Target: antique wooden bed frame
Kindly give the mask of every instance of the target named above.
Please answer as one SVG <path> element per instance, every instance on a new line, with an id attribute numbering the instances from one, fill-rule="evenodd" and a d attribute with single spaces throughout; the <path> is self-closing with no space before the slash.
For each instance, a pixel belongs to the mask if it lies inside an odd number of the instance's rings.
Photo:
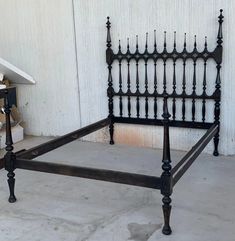
<path id="1" fill-rule="evenodd" d="M 170 227 L 171 197 L 174 186 L 192 164 L 212 138 L 214 138 L 214 156 L 218 156 L 219 131 L 220 127 L 220 113 L 221 85 L 220 74 L 222 58 L 222 25 L 223 19 L 222 10 L 220 10 L 219 21 L 219 26 L 217 38 L 217 45 L 213 52 L 208 51 L 206 38 L 203 52 L 197 51 L 196 36 L 192 53 L 186 50 L 186 37 L 184 41 L 184 47 L 182 52 L 177 52 L 176 47 L 176 38 L 174 38 L 174 48 L 172 52 L 168 52 L 166 48 L 166 36 L 164 43 L 164 49 L 160 54 L 157 49 L 156 31 L 154 35 L 154 51 L 149 54 L 147 38 L 144 52 L 140 53 L 138 47 L 138 36 L 136 44 L 136 51 L 131 54 L 128 40 L 126 53 L 122 53 L 119 40 L 119 51 L 115 54 L 112 49 L 110 30 L 111 25 L 108 17 L 107 26 L 107 42 L 106 59 L 108 66 L 108 90 L 107 88 L 109 113 L 108 117 L 100 121 L 30 149 L 14 153 L 13 148 L 10 120 L 10 114 L 11 108 L 8 97 L 9 90 L 1 91 L 1 97 L 5 99 L 6 131 L 6 153 L 0 164 L 0 168 L 4 167 L 8 172 L 7 176 L 10 191 L 9 202 L 13 203 L 17 200 L 14 193 L 15 179 L 14 171 L 16 168 L 42 172 L 66 175 L 131 185 L 155 189 L 159 189 L 163 197 L 162 201 L 163 203 L 164 225 L 162 230 L 163 234 L 169 235 L 172 232 Z M 37 157 L 75 140 L 109 125 L 110 137 L 110 144 L 114 144 L 113 136 L 115 123 L 125 123 L 151 125 L 163 126 L 164 130 L 163 145 L 162 175 L 160 177 L 116 171 L 66 165 L 32 160 Z M 208 130 L 203 136 L 181 160 L 172 168 L 171 163 L 169 137 L 169 126 L 175 127 L 196 128 Z M 212 59 L 216 62 L 217 73 L 215 83 L 215 89 L 212 95 L 207 95 L 206 90 L 207 81 L 206 76 L 207 60 Z M 203 81 L 203 92 L 200 96 L 196 94 L 196 64 L 198 59 L 204 60 Z M 193 72 L 192 93 L 188 95 L 185 90 L 186 88 L 185 66 L 188 59 L 192 59 L 194 68 Z M 182 59 L 183 65 L 182 94 L 176 93 L 176 76 L 175 71 L 177 59 Z M 169 59 L 173 60 L 173 93 L 167 93 L 166 62 Z M 148 89 L 148 81 L 147 65 L 149 59 L 153 60 L 155 69 L 154 74 L 154 92 L 150 93 Z M 156 67 L 158 58 L 163 61 L 163 92 L 159 93 L 157 89 L 157 80 Z M 118 61 L 119 65 L 119 91 L 115 92 L 113 87 L 112 68 L 113 61 Z M 139 89 L 139 60 L 143 60 L 145 64 L 145 90 L 142 94 Z M 205 121 L 206 107 L 206 100 L 214 100 L 214 122 L 210 123 Z M 132 92 L 130 88 L 130 61 L 135 60 L 136 82 L 136 91 Z M 122 83 L 121 65 L 123 60 L 127 62 L 127 93 L 122 90 Z M 191 113 L 192 121 L 185 121 L 185 99 L 192 99 L 192 104 Z M 201 113 L 203 118 L 201 122 L 195 121 L 195 100 L 199 100 L 202 106 Z M 176 120 L 176 99 L 182 99 L 182 120 Z M 158 118 L 157 113 L 157 100 L 163 98 L 163 119 Z M 118 99 L 120 115 L 115 117 L 114 113 L 113 102 L 115 95 Z M 148 102 L 151 97 L 154 103 L 154 118 L 149 118 L 149 107 Z M 144 109 L 145 113 L 145 118 L 140 118 L 140 99 L 143 98 L 145 103 Z M 127 97 L 127 103 L 128 117 L 123 117 L 123 98 Z M 168 108 L 168 101 L 169 97 L 172 101 L 172 118 L 169 113 Z M 133 108 L 133 98 L 135 101 L 136 118 L 131 116 L 131 108 Z"/>

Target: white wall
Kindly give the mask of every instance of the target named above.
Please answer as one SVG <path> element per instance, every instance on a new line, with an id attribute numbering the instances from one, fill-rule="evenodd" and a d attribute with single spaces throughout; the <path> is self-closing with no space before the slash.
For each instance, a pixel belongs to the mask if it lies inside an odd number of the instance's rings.
<path id="1" fill-rule="evenodd" d="M 20 110 L 26 123 L 26 133 L 34 135 L 60 135 L 72 130 L 80 126 L 79 111 L 78 86 L 74 33 L 74 25 L 72 16 L 73 12 L 72 1 L 62 0 L 19 0 L 0 0 L 1 17 L 0 26 L 0 31 L 1 35 L 0 42 L 0 51 L 1 57 L 17 66 L 34 77 L 37 82 L 36 86 L 18 85 L 18 97 Z"/>
<path id="2" fill-rule="evenodd" d="M 209 46 L 215 46 L 216 36 L 218 27 L 217 18 L 220 8 L 224 9 L 225 20 L 223 29 L 224 37 L 224 47 L 223 64 L 221 76 L 222 82 L 221 129 L 220 152 L 224 154 L 235 154 L 235 126 L 233 125 L 235 97 L 234 93 L 235 83 L 232 78 L 235 74 L 235 68 L 233 64 L 235 53 L 233 46 L 235 42 L 235 31 L 234 27 L 235 17 L 233 13 L 234 1 L 230 0 L 225 1 L 219 0 L 134 0 L 74 0 L 75 23 L 73 20 L 73 2 L 68 0 L 39 0 L 35 1 L 25 0 L 10 0 L 6 1 L 0 0 L 0 6 L 2 10 L 0 25 L 1 36 L 0 41 L 0 52 L 2 57 L 34 76 L 37 82 L 37 86 L 19 86 L 19 101 L 20 109 L 27 124 L 26 130 L 28 134 L 41 135 L 59 135 L 105 117 L 108 113 L 106 92 L 107 82 L 107 69 L 105 61 L 105 49 L 106 31 L 105 26 L 106 16 L 110 15 L 112 24 L 112 37 L 116 48 L 119 37 L 124 42 L 128 36 L 133 42 L 136 34 L 140 35 L 140 44 L 143 43 L 146 30 L 151 33 L 156 27 L 158 34 L 159 45 L 162 45 L 162 33 L 165 29 L 168 33 L 168 45 L 172 43 L 173 30 L 177 30 L 178 43 L 182 43 L 184 31 L 188 33 L 189 46 L 192 47 L 194 33 L 197 34 L 199 49 L 203 44 L 203 36 L 207 34 Z M 115 135 L 117 142 L 158 147 L 162 147 L 162 128 L 154 127 L 129 126 L 117 125 Z M 173 147 L 186 150 L 202 136 L 203 131 L 171 128 L 171 142 Z M 90 140 L 107 140 L 107 130 L 95 133 Z M 213 82 L 213 72 L 208 73 L 209 85 Z M 205 151 L 212 152 L 212 144 Z M 76 31 L 74 35 L 74 23 Z"/>

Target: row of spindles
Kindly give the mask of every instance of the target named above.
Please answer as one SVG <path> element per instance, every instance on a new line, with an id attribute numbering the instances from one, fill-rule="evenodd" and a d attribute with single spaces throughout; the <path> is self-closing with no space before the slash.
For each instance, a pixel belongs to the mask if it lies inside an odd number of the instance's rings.
<path id="1" fill-rule="evenodd" d="M 182 94 L 186 94 L 186 59 L 183 59 L 183 69 L 182 90 Z M 145 93 L 148 94 L 148 61 L 149 60 L 145 59 L 144 67 L 145 75 L 145 81 L 144 83 Z M 163 59 L 163 93 L 167 93 L 166 68 L 166 59 Z M 193 80 L 192 95 L 196 94 L 196 58 L 193 63 Z M 173 94 L 176 94 L 176 61 L 177 60 L 173 59 Z M 139 62 L 140 61 L 136 60 L 136 92 L 139 93 L 140 84 L 139 79 Z M 130 92 L 131 85 L 130 72 L 130 59 L 127 63 L 127 91 Z M 122 92 L 122 60 L 119 60 L 119 91 Z M 154 64 L 154 92 L 157 92 L 157 62 L 155 59 Z M 204 60 L 203 88 L 203 95 L 206 95 L 206 60 Z M 147 119 L 149 116 L 149 97 L 145 95 L 145 118 Z M 177 98 L 173 97 L 172 102 L 172 119 L 175 120 L 176 118 L 176 99 Z M 136 98 L 136 117 L 140 119 L 140 98 L 138 95 Z M 202 98 L 202 122 L 205 122 L 206 102 L 205 98 Z M 182 120 L 185 121 L 186 108 L 185 105 L 186 100 L 182 97 Z M 119 102 L 120 116 L 123 117 L 123 98 L 121 95 L 119 98 Z M 154 100 L 154 118 L 157 119 L 157 113 L 158 107 L 157 98 L 155 95 Z M 128 100 L 127 105 L 128 113 L 128 117 L 131 117 L 131 97 L 127 95 Z M 195 98 L 192 97 L 192 121 L 195 121 Z M 156 29 L 154 32 L 154 49 L 157 50 L 156 35 Z M 148 46 L 148 33 L 146 33 L 146 38 L 145 51 L 147 54 Z M 176 51 L 176 32 L 174 32 L 174 40 L 173 51 Z M 166 51 L 166 32 L 164 32 L 164 51 Z M 183 51 L 186 51 L 186 33 L 184 36 L 184 46 Z M 138 42 L 138 36 L 136 36 L 136 50 L 138 51 L 139 47 Z M 127 52 L 130 52 L 129 38 L 127 40 Z M 207 50 L 207 38 L 205 37 L 204 49 Z M 196 36 L 195 34 L 194 49 L 195 50 L 197 49 Z M 121 45 L 119 39 L 119 51 L 121 54 Z"/>
<path id="2" fill-rule="evenodd" d="M 196 64 L 194 61 L 193 68 L 193 72 L 192 101 L 192 121 L 195 121 L 195 99 L 193 97 L 196 93 Z M 182 94 L 186 94 L 186 80 L 185 67 L 186 63 L 184 61 L 183 66 L 183 71 L 182 90 Z M 174 61 L 173 66 L 173 90 L 172 94 L 174 95 L 176 92 L 176 64 Z M 163 92 L 167 94 L 166 79 L 166 62 L 164 62 L 163 67 L 164 68 L 163 75 Z M 207 95 L 206 94 L 206 62 L 204 62 L 203 86 L 203 96 Z M 139 66 L 138 61 L 136 64 L 136 91 L 138 94 L 140 86 L 138 70 Z M 127 79 L 127 90 L 129 93 L 131 88 L 130 73 L 130 65 L 128 62 L 127 70 L 128 74 Z M 143 97 L 136 96 L 136 115 L 138 119 L 140 116 L 140 98 Z M 172 117 L 174 121 L 176 117 L 176 99 L 174 96 L 172 99 Z M 206 104 L 206 99 L 202 97 L 202 121 L 205 122 Z M 122 71 L 121 62 L 119 62 L 119 91 L 122 92 Z M 157 74 L 156 72 L 157 64 L 155 61 L 154 66 L 154 92 L 157 93 Z M 147 63 L 145 63 L 145 93 L 148 94 L 148 82 L 147 67 Z M 148 118 L 149 106 L 149 102 L 148 104 L 149 97 L 145 95 L 145 118 Z M 186 107 L 185 108 L 186 99 L 182 97 L 182 120 L 185 121 Z M 120 116 L 124 115 L 123 114 L 123 97 L 119 95 L 119 100 Z M 157 98 L 155 95 L 154 100 L 154 118 L 157 119 Z M 131 97 L 127 95 L 128 99 L 128 117 L 131 117 Z"/>
<path id="3" fill-rule="evenodd" d="M 151 118 L 152 120 L 152 117 L 150 117 L 150 108 L 149 107 L 153 105 L 153 111 L 152 116 L 153 114 L 153 119 L 158 119 L 158 112 L 157 105 L 159 100 L 163 98 L 164 97 L 147 97 L 148 101 L 146 104 L 146 97 L 138 97 L 140 96 L 135 97 L 136 103 L 134 108 L 133 101 L 132 101 L 134 97 L 126 96 L 120 96 L 119 99 L 119 114 L 120 118 L 125 116 L 124 111 L 126 105 L 127 107 L 127 116 L 130 118 L 136 118 L 134 117 L 141 118 L 147 118 L 145 119 Z M 171 110 L 172 115 L 171 116 L 172 120 L 181 120 L 186 121 L 186 113 L 184 114 L 184 118 L 183 120 L 183 114 L 181 109 L 181 114 L 182 116 L 177 118 L 177 110 L 179 106 L 179 102 L 174 98 L 169 97 L 168 103 L 170 100 L 172 101 Z M 198 106 L 199 102 L 192 98 L 192 102 L 190 107 L 189 106 L 190 103 L 185 100 L 184 105 L 184 109 L 186 110 L 189 108 L 191 108 L 191 120 L 192 122 L 196 121 L 196 117 L 195 114 L 196 110 L 196 106 Z M 204 98 L 201 102 L 202 123 L 203 122 L 205 122 L 206 110 L 206 103 Z M 141 110 L 143 105 L 144 111 L 144 116 L 142 116 Z M 132 109 L 136 109 L 135 115 L 133 114 Z M 144 98 L 144 102 L 141 101 L 141 98 Z M 160 117 L 162 113 L 160 113 L 159 117 Z M 153 100 L 153 104 L 152 103 Z"/>
<path id="4" fill-rule="evenodd" d="M 186 94 L 186 60 L 183 60 L 183 69 L 182 90 L 182 94 Z M 163 60 L 163 93 L 167 93 L 166 68 L 166 60 Z M 148 92 L 148 71 L 147 60 L 145 60 L 144 67 L 145 75 L 145 79 L 144 86 L 146 95 Z M 194 60 L 193 65 L 193 81 L 192 94 L 194 95 L 196 92 L 196 60 Z M 136 59 L 136 92 L 139 93 L 140 84 L 139 79 L 139 63 Z M 130 61 L 127 61 L 127 91 L 130 92 L 131 85 L 130 72 Z M 176 92 L 176 60 L 173 61 L 173 94 L 177 93 Z M 119 90 L 121 93 L 123 85 L 122 74 L 122 63 L 123 62 L 119 61 Z M 154 92 L 157 92 L 157 61 L 154 61 Z M 204 61 L 203 87 L 203 95 L 207 94 L 206 93 L 206 61 Z M 175 120 L 176 118 L 176 99 L 174 96 L 172 99 L 172 119 Z M 138 95 L 136 98 L 136 117 L 140 119 L 140 98 Z M 149 114 L 149 98 L 147 95 L 145 98 L 145 118 L 148 118 Z M 205 122 L 206 102 L 205 98 L 203 98 L 202 103 L 202 121 Z M 186 102 L 185 98 L 182 98 L 182 120 L 185 121 L 185 114 L 186 110 L 185 103 Z M 120 116 L 123 117 L 123 98 L 121 95 L 119 98 L 119 102 Z M 192 97 L 192 121 L 195 121 L 195 98 Z M 127 107 L 128 111 L 128 117 L 131 117 L 131 97 L 127 95 L 128 101 Z M 158 110 L 157 102 L 157 98 L 155 95 L 154 100 L 154 118 L 157 119 L 157 108 Z M 184 48 L 186 50 L 186 39 L 185 37 Z M 194 48 L 196 49 L 196 36 L 195 38 Z M 129 50 L 129 41 L 128 39 L 127 49 Z M 207 41 L 205 41 L 205 48 L 207 48 Z M 176 48 L 176 44 L 174 40 L 174 49 Z M 119 50 L 121 50 L 121 46 L 119 41 Z M 136 47 L 138 49 L 138 37 Z M 145 48 L 147 49 L 147 39 Z M 166 48 L 166 42 L 163 47 Z M 156 49 L 156 44 L 154 46 Z"/>

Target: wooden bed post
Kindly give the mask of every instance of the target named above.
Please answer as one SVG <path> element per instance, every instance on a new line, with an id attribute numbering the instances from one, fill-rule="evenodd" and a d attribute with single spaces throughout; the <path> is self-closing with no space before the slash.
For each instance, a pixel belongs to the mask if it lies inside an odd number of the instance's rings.
<path id="1" fill-rule="evenodd" d="M 113 52 L 111 48 L 112 44 L 111 43 L 111 37 L 110 32 L 111 24 L 109 20 L 109 17 L 107 17 L 107 21 L 106 25 L 107 29 L 107 38 L 106 43 L 107 41 L 106 47 L 107 45 L 106 54 L 106 61 L 108 65 L 108 72 L 109 70 L 108 79 L 108 90 L 107 88 L 108 101 L 109 113 L 108 117 L 110 120 L 109 130 L 110 136 L 110 144 L 113 145 L 114 143 L 113 137 L 114 131 L 114 124 L 113 105 L 113 98 L 114 94 L 112 76 L 112 71 L 111 73 L 112 67 L 112 56 Z"/>
<path id="2" fill-rule="evenodd" d="M 214 123 L 219 125 L 219 127 L 217 132 L 214 137 L 214 150 L 213 154 L 214 156 L 218 156 L 219 154 L 218 150 L 219 138 L 220 120 L 220 109 L 221 93 L 221 89 L 220 91 L 221 86 L 220 71 L 221 67 L 222 51 L 223 36 L 222 31 L 222 25 L 224 16 L 222 14 L 223 10 L 221 9 L 220 8 L 220 13 L 218 23 L 219 21 L 219 26 L 217 38 L 217 49 L 219 58 L 218 59 L 216 69 L 217 67 L 216 87 L 215 85 L 216 89 L 215 91 L 218 97 L 215 101 L 214 114 Z"/>
<path id="3" fill-rule="evenodd" d="M 162 233 L 166 235 L 170 235 L 172 231 L 170 226 L 171 200 L 170 195 L 171 197 L 172 191 L 172 179 L 171 168 L 172 170 L 171 163 L 170 151 L 169 130 L 169 119 L 171 115 L 169 114 L 168 109 L 168 104 L 167 102 L 168 96 L 165 92 L 164 96 L 163 111 L 163 116 L 162 114 L 163 120 L 164 130 L 163 151 L 163 155 L 162 166 L 163 172 L 161 176 L 161 193 L 163 196 L 162 203 L 163 201 L 163 206 L 164 224 L 162 231 Z"/>
<path id="4" fill-rule="evenodd" d="M 12 135 L 11 130 L 10 115 L 11 111 L 8 96 L 8 91 L 7 89 L 5 93 L 6 95 L 4 99 L 4 104 L 6 123 L 6 143 L 5 141 L 6 146 L 5 150 L 7 151 L 4 157 L 5 163 L 5 168 L 8 172 L 7 176 L 8 178 L 8 182 L 10 193 L 10 195 L 8 200 L 11 204 L 12 203 L 16 202 L 16 198 L 14 193 L 15 181 L 15 172 L 14 174 L 15 166 L 15 161 L 16 157 L 13 151 L 14 147 L 13 146 Z"/>

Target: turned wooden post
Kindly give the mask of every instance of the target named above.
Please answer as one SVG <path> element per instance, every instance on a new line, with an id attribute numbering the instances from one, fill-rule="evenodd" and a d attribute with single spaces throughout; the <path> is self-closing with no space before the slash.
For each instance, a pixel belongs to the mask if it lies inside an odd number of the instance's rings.
<path id="1" fill-rule="evenodd" d="M 171 198 L 170 197 L 172 193 L 172 187 L 171 162 L 170 151 L 169 130 L 169 119 L 171 115 L 169 114 L 168 109 L 168 105 L 167 101 L 168 97 L 166 93 L 164 95 L 163 112 L 163 116 L 162 114 L 163 120 L 164 132 L 163 149 L 163 153 L 162 166 L 163 172 L 161 176 L 161 193 L 163 196 L 162 203 L 163 201 L 163 206 L 164 224 L 162 231 L 162 233 L 166 235 L 170 235 L 172 232 L 170 225 L 171 202 Z"/>
<path id="2" fill-rule="evenodd" d="M 114 133 L 114 124 L 113 105 L 113 96 L 114 94 L 112 76 L 112 58 L 113 52 L 111 48 L 112 44 L 111 43 L 111 37 L 110 32 L 111 24 L 109 20 L 109 17 L 107 17 L 107 21 L 106 25 L 107 29 L 107 34 L 106 47 L 107 45 L 106 54 L 106 61 L 108 65 L 108 72 L 109 70 L 108 79 L 108 87 L 107 91 L 108 99 L 109 115 L 108 116 L 110 120 L 111 121 L 109 126 L 110 138 L 110 144 L 113 145 L 114 143 L 113 137 Z"/>
<path id="3" fill-rule="evenodd" d="M 6 122 L 6 143 L 5 141 L 6 146 L 5 151 L 6 149 L 6 153 L 4 157 L 5 163 L 5 168 L 8 172 L 7 176 L 8 178 L 8 182 L 10 193 L 9 199 L 7 200 L 11 203 L 14 203 L 16 200 L 15 193 L 14 195 L 15 179 L 15 172 L 14 174 L 15 166 L 15 155 L 13 152 L 13 145 L 11 129 L 10 116 L 11 111 L 8 96 L 8 90 L 6 90 L 5 93 L 4 103 L 4 107 Z"/>
<path id="4" fill-rule="evenodd" d="M 219 26 L 217 38 L 217 53 L 218 57 L 216 63 L 217 61 L 217 67 L 216 65 L 217 70 L 216 83 L 215 89 L 216 88 L 215 92 L 217 95 L 217 99 L 215 100 L 214 115 L 214 123 L 219 125 L 218 131 L 217 132 L 214 137 L 214 153 L 213 151 L 214 156 L 218 156 L 219 154 L 218 149 L 219 139 L 220 119 L 220 111 L 221 91 L 221 81 L 220 74 L 222 58 L 222 52 L 223 48 L 222 45 L 223 41 L 222 26 L 224 16 L 222 14 L 223 10 L 221 8 L 219 18 L 218 23 L 219 21 Z"/>

